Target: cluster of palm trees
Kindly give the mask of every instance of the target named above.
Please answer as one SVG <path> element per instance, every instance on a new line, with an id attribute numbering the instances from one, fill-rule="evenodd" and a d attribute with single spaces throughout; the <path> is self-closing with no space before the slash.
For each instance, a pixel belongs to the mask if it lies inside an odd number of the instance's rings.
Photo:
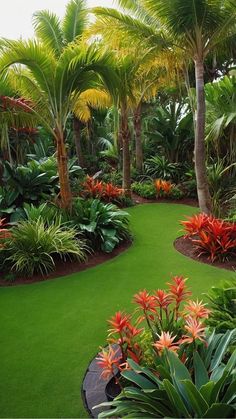
<path id="1" fill-rule="evenodd" d="M 37 119 L 38 123 L 46 128 L 56 142 L 61 204 L 65 208 L 70 208 L 72 200 L 68 172 L 66 140 L 66 125 L 69 117 L 73 115 L 75 128 L 79 131 L 80 123 L 90 118 L 90 107 L 115 106 L 120 115 L 119 127 L 120 135 L 117 135 L 117 147 L 122 150 L 123 172 L 123 188 L 128 196 L 130 193 L 130 141 L 131 137 L 128 116 L 133 113 L 136 145 L 136 168 L 142 170 L 143 161 L 141 135 L 142 105 L 156 95 L 158 90 L 162 84 L 175 83 L 178 78 L 185 82 L 190 96 L 194 116 L 195 146 L 194 157 L 199 204 L 202 212 L 211 213 L 211 201 L 206 170 L 205 139 L 205 112 L 204 65 L 208 57 L 214 57 L 218 48 L 223 45 L 223 54 L 227 60 L 235 43 L 236 25 L 236 0 L 117 0 L 120 9 L 96 8 L 93 11 L 97 19 L 91 24 L 89 17 L 89 11 L 86 7 L 86 0 L 69 0 L 64 17 L 61 22 L 56 15 L 47 11 L 36 12 L 33 19 L 36 39 L 28 41 L 15 41 L 3 39 L 0 43 L 1 55 L 0 59 L 1 81 L 0 87 L 7 80 L 14 89 L 17 95 L 27 99 L 28 111 L 26 115 Z M 196 100 L 192 98 L 187 68 L 194 65 L 195 70 Z M 76 148 L 80 154 L 79 135 Z"/>

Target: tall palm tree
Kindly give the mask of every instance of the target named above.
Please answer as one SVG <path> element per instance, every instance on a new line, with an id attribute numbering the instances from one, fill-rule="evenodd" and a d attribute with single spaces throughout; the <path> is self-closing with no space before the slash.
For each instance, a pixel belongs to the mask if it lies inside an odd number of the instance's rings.
<path id="1" fill-rule="evenodd" d="M 195 131 L 195 167 L 198 193 L 199 205 L 202 211 L 209 214 L 211 210 L 211 201 L 206 170 L 205 141 L 205 106 L 204 83 L 204 63 L 208 55 L 221 43 L 236 33 L 236 0 L 125 0 L 118 0 L 118 3 L 128 11 L 129 15 L 120 13 L 111 9 L 96 8 L 96 12 L 105 22 L 107 18 L 117 22 L 125 34 L 140 43 L 146 41 L 148 45 L 156 46 L 164 45 L 166 42 L 166 47 L 176 47 L 182 50 L 186 58 L 194 62 L 195 70 L 197 103 Z"/>
<path id="2" fill-rule="evenodd" d="M 60 55 L 55 54 L 51 47 L 46 47 L 45 44 L 34 41 L 5 41 L 4 51 L 0 60 L 0 68 L 4 70 L 17 64 L 24 65 L 24 68 L 17 66 L 18 75 L 21 85 L 20 90 L 26 98 L 30 98 L 31 102 L 28 106 L 29 110 L 36 116 L 40 122 L 53 136 L 56 142 L 61 205 L 64 208 L 70 208 L 72 200 L 68 172 L 65 130 L 66 123 L 71 112 L 74 107 L 79 95 L 83 92 L 102 83 L 113 93 L 114 87 L 115 74 L 112 70 L 113 66 L 113 57 L 111 53 L 105 52 L 99 52 L 97 47 L 93 45 L 88 46 L 78 42 L 72 42 L 64 47 Z"/>

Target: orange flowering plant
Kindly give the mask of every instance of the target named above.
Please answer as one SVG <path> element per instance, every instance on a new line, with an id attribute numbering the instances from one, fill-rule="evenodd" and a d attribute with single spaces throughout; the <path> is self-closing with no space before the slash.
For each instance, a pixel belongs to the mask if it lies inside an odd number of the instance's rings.
<path id="1" fill-rule="evenodd" d="M 194 301 L 190 299 L 191 293 L 186 284 L 187 279 L 182 276 L 174 276 L 167 284 L 167 290 L 158 289 L 151 293 L 144 289 L 134 295 L 133 301 L 136 305 L 133 315 L 119 311 L 108 321 L 109 325 L 108 336 L 107 340 L 109 344 L 108 349 L 103 351 L 103 362 L 98 357 L 98 363 L 103 369 L 102 376 L 106 378 L 108 370 L 113 375 L 115 369 L 123 370 L 129 368 L 128 358 L 132 360 L 139 365 L 144 365 L 155 366 L 165 350 L 175 352 L 185 364 L 189 368 L 192 364 L 193 353 L 201 346 L 206 345 L 206 328 L 203 321 L 209 317 L 210 311 L 203 302 L 198 300 Z M 114 344 L 119 350 L 119 361 L 117 361 L 117 351 L 115 356 L 111 349 Z"/>
<path id="2" fill-rule="evenodd" d="M 174 187 L 174 184 L 173 184 L 169 181 L 164 180 L 160 179 L 156 179 L 154 183 L 156 190 L 158 198 L 159 197 L 165 197 L 171 194 L 172 191 Z"/>

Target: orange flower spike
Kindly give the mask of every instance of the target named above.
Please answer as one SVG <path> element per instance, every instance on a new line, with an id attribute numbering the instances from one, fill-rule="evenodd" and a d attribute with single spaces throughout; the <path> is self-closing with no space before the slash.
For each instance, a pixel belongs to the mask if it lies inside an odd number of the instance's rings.
<path id="1" fill-rule="evenodd" d="M 108 321 L 108 322 L 113 328 L 109 330 L 110 334 L 117 333 L 119 334 L 123 332 L 124 329 L 128 326 L 130 318 L 130 315 L 125 314 L 119 311 L 109 320 Z"/>
<path id="2" fill-rule="evenodd" d="M 207 305 L 200 301 L 200 303 L 197 299 L 197 301 L 189 301 L 188 305 L 186 307 L 185 305 L 185 310 L 189 316 L 190 315 L 193 318 L 197 319 L 204 318 L 208 318 L 208 317 L 211 312 L 211 310 L 210 310 L 205 307 Z"/>
<path id="3" fill-rule="evenodd" d="M 167 349 L 175 352 L 176 351 L 180 348 L 179 347 L 177 343 L 174 343 L 174 338 L 175 340 L 176 336 L 170 336 L 172 335 L 168 332 L 162 332 L 161 335 L 158 335 L 159 339 L 158 341 L 153 344 L 153 345 L 157 350 L 160 354 L 164 349 Z"/>
<path id="4" fill-rule="evenodd" d="M 145 290 L 144 290 L 134 295 L 134 302 L 138 304 L 143 310 L 145 312 L 149 311 L 155 313 L 156 313 L 156 302 L 154 296 L 152 296 Z"/>
<path id="5" fill-rule="evenodd" d="M 171 303 L 171 301 L 170 294 L 167 294 L 164 290 L 158 289 L 155 293 L 154 298 L 156 302 L 158 307 L 161 308 L 166 309 Z"/>
<path id="6" fill-rule="evenodd" d="M 114 375 L 114 367 L 118 367 L 119 365 L 120 360 L 122 359 L 121 355 L 118 355 L 119 349 L 115 350 L 110 345 L 108 350 L 104 349 L 102 349 L 102 351 L 96 359 L 98 364 L 103 370 L 101 375 L 104 380 L 108 379 L 111 375 Z"/>
<path id="7" fill-rule="evenodd" d="M 197 320 L 193 318 L 189 317 L 186 321 L 186 325 L 184 326 L 187 331 L 187 334 L 183 335 L 183 337 L 180 341 L 179 343 L 192 343 L 197 340 L 199 340 L 203 342 L 205 341 L 205 328 L 202 323 Z"/>
<path id="8" fill-rule="evenodd" d="M 162 180 L 161 179 L 157 179 L 155 182 L 155 185 L 157 192 L 160 192 L 162 188 Z"/>
<path id="9" fill-rule="evenodd" d="M 165 193 L 169 194 L 171 191 L 173 186 L 170 182 L 164 181 L 162 181 L 162 188 Z"/>
<path id="10" fill-rule="evenodd" d="M 187 288 L 186 284 L 187 278 L 185 278 L 182 276 L 176 276 L 172 278 L 172 279 L 174 283 L 167 283 L 167 285 L 169 285 L 171 300 L 176 302 L 177 306 L 178 305 L 183 301 L 187 299 L 191 294 L 191 293 Z"/>

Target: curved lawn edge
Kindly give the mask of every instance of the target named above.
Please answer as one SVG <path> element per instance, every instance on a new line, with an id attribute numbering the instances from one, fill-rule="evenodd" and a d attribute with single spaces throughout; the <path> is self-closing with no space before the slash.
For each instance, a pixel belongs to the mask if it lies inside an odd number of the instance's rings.
<path id="1" fill-rule="evenodd" d="M 180 233 L 180 220 L 195 213 L 197 209 L 189 206 L 163 204 L 137 205 L 127 210 L 131 216 L 131 229 L 134 235 L 134 242 L 127 251 L 114 258 L 91 269 L 65 276 L 54 281 L 41 281 L 28 286 L 6 287 L 0 288 L 0 306 L 1 338 L 4 343 L 0 347 L 1 371 L 0 391 L 3 396 L 0 400 L 0 417 L 23 418 L 35 417 L 40 418 L 75 418 L 87 416 L 80 393 L 84 375 L 90 361 L 96 354 L 101 346 L 106 344 L 107 320 L 117 311 L 132 312 L 134 308 L 132 301 L 134 294 L 145 288 L 149 291 L 164 288 L 172 275 L 182 275 L 189 278 L 188 283 L 194 298 L 204 299 L 203 293 L 208 292 L 211 286 L 232 278 L 232 272 L 220 269 L 188 258 L 176 251 L 173 245 L 174 240 Z"/>
<path id="2" fill-rule="evenodd" d="M 38 274 L 31 277 L 20 277 L 13 281 L 1 280 L 0 278 L 0 287 L 13 287 L 23 285 L 31 285 L 38 282 L 43 282 L 54 279 L 55 280 L 69 275 L 78 273 L 89 269 L 94 268 L 99 265 L 103 264 L 117 257 L 128 250 L 132 245 L 134 241 L 129 241 L 121 244 L 110 253 L 98 252 L 94 254 L 89 255 L 85 262 L 73 261 L 65 261 L 59 260 L 56 264 L 56 269 L 52 272 L 45 276 Z"/>
<path id="3" fill-rule="evenodd" d="M 202 256 L 198 257 L 190 239 L 183 237 L 185 236 L 180 236 L 175 239 L 173 245 L 176 250 L 177 251 L 186 257 L 196 261 L 200 263 L 206 264 L 216 268 L 235 272 L 236 270 L 236 263 L 235 259 L 231 261 L 225 262 L 217 262 L 219 261 L 211 262 L 206 256 Z"/>

